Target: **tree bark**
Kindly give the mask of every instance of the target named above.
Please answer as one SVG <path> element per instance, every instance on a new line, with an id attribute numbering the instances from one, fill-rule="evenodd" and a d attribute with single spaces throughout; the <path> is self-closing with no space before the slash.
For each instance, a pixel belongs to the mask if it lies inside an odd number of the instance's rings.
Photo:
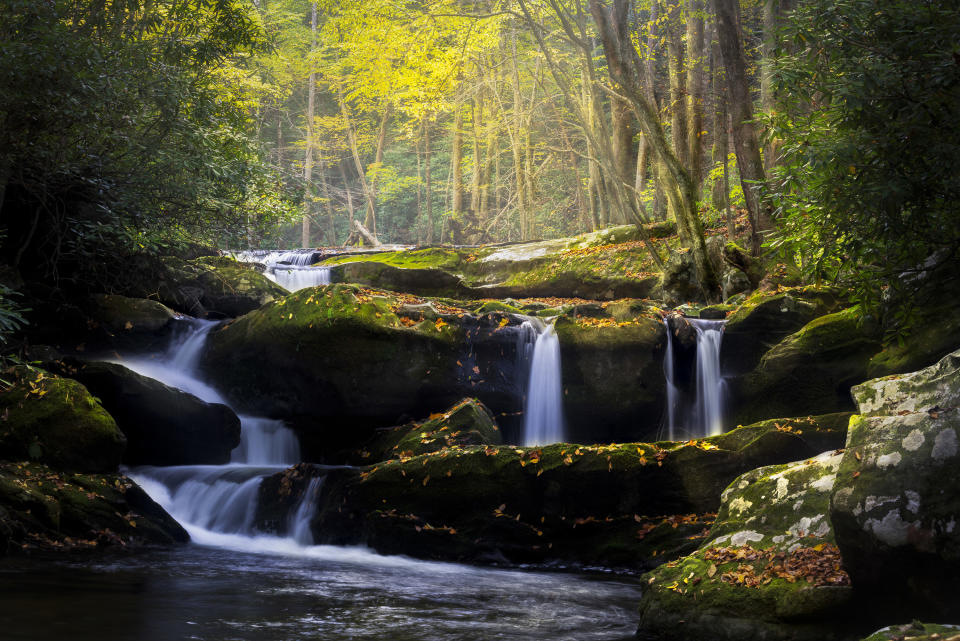
<path id="1" fill-rule="evenodd" d="M 430 137 L 430 125 L 428 116 L 424 116 L 422 123 L 424 146 L 424 158 L 425 206 L 427 225 L 426 243 L 431 246 L 434 242 L 434 228 L 432 194 L 431 146 Z"/>
<path id="2" fill-rule="evenodd" d="M 687 54 L 687 84 L 688 94 L 686 106 L 687 110 L 689 144 L 689 164 L 691 176 L 699 193 L 703 178 L 703 149 L 704 111 L 703 107 L 705 78 L 704 69 L 704 25 L 702 0 L 687 0 L 687 21 L 686 26 Z"/>
<path id="3" fill-rule="evenodd" d="M 762 242 L 762 232 L 772 229 L 772 221 L 765 205 L 761 200 L 759 193 L 766 180 L 756 129 L 753 121 L 752 104 L 746 72 L 746 62 L 739 22 L 739 0 L 710 0 L 716 17 L 718 41 L 725 70 L 734 146 L 743 190 L 752 229 L 752 249 L 755 255 L 759 255 Z"/>
<path id="4" fill-rule="evenodd" d="M 681 11 L 681 0 L 674 0 L 667 8 L 667 40 L 670 90 L 671 135 L 674 151 L 681 165 L 690 168 L 689 128 L 687 118 L 687 77 L 685 67 L 685 55 L 683 43 Z"/>
<path id="5" fill-rule="evenodd" d="M 719 300 L 720 292 L 719 281 L 707 255 L 702 225 L 696 207 L 696 195 L 690 175 L 671 149 L 654 108 L 644 97 L 644 90 L 642 81 L 643 67 L 632 41 L 627 18 L 630 5 L 629 0 L 615 0 L 609 9 L 602 0 L 590 0 L 590 9 L 600 34 L 611 77 L 622 88 L 634 107 L 642 132 L 651 145 L 651 149 L 665 169 L 661 177 L 668 197 L 673 205 L 679 227 L 689 237 L 691 251 L 705 299 L 711 301 Z"/>
<path id="6" fill-rule="evenodd" d="M 464 193 L 463 184 L 462 157 L 463 135 L 463 108 L 459 101 L 456 106 L 453 124 L 453 135 L 451 155 L 452 184 L 451 189 L 451 205 L 452 217 L 450 228 L 452 243 L 459 244 L 463 242 L 464 213 L 463 198 Z"/>
<path id="7" fill-rule="evenodd" d="M 312 187 L 313 153 L 313 123 L 315 111 L 316 77 L 311 58 L 311 71 L 309 75 L 308 102 L 306 117 L 306 143 L 304 173 L 304 209 L 301 227 L 301 247 L 310 247 L 311 233 L 310 218 L 313 198 Z M 317 26 L 317 5 L 314 1 L 311 6 L 311 57 L 315 54 L 317 46 L 316 38 Z"/>
<path id="8" fill-rule="evenodd" d="M 365 197 L 367 209 L 366 217 L 368 224 L 371 219 L 375 219 L 374 213 L 376 204 L 375 196 L 366 179 L 365 169 L 360 157 L 356 134 L 347 104 L 343 94 L 341 86 L 337 84 L 337 93 L 341 114 L 344 120 L 349 146 L 361 186 L 362 191 Z"/>

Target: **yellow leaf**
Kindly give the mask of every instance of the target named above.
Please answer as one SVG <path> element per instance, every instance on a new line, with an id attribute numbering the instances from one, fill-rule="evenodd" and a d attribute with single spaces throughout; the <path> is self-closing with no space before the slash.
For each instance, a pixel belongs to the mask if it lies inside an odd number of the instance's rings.
<path id="1" fill-rule="evenodd" d="M 423 486 L 426 486 L 430 479 L 430 477 L 428 474 L 424 479 L 422 483 Z"/>

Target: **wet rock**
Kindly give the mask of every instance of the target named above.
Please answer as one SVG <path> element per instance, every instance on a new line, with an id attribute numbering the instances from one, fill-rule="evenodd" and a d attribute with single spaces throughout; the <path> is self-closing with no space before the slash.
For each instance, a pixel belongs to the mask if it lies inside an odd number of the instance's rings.
<path id="1" fill-rule="evenodd" d="M 130 465 L 181 465 L 220 464 L 229 462 L 231 451 L 240 443 L 240 421 L 231 409 L 222 404 L 209 404 L 187 393 L 136 373 L 119 364 L 104 362 L 85 363 L 74 360 L 61 364 L 59 373 L 75 378 L 94 394 L 116 421 L 128 442 L 122 461 Z"/>
<path id="2" fill-rule="evenodd" d="M 642 638 L 724 641 L 747 639 L 825 640 L 854 638 L 859 625 L 847 611 L 853 595 L 829 519 L 829 499 L 841 462 L 841 453 L 827 452 L 805 461 L 758 468 L 739 477 L 723 492 L 721 508 L 705 542 L 691 555 L 669 562 L 645 576 L 647 586 L 640 605 L 641 620 L 637 634 Z"/>
<path id="3" fill-rule="evenodd" d="M 846 448 L 832 500 L 831 514 L 848 569 L 857 590 L 882 592 L 876 598 L 892 604 L 911 603 L 921 612 L 955 613 L 960 606 L 960 504 L 956 470 L 960 457 L 960 352 L 954 352 L 934 365 L 914 373 L 875 379 L 852 389 L 861 414 L 852 418 Z"/>
<path id="4" fill-rule="evenodd" d="M 123 474 L 89 474 L 62 472 L 37 463 L 0 462 L 0 555 L 30 553 L 36 551 L 58 551 L 110 547 L 128 547 L 185 542 L 190 538 L 180 525 L 174 520 L 139 487 Z"/>
<path id="5" fill-rule="evenodd" d="M 73 380 L 58 377 L 39 369 L 18 366 L 4 372 L 2 377 L 6 383 L 0 392 L 0 460 L 15 461 L 36 461 L 61 470 L 72 470 L 84 472 L 114 472 L 119 465 L 127 441 L 114 420 L 83 385 Z"/>

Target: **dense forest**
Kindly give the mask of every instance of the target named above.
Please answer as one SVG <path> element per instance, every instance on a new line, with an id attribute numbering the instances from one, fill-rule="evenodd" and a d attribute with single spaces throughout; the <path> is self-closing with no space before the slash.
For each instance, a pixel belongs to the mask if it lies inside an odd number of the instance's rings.
<path id="1" fill-rule="evenodd" d="M 811 282 L 856 281 L 868 301 L 904 272 L 953 262 L 958 241 L 955 126 L 958 113 L 957 12 L 953 3 L 732 1 L 416 2 L 181 1 L 33 2 L 4 2 L 0 166 L 6 261 L 62 280 L 79 270 L 102 280 L 101 258 L 190 238 L 229 248 L 312 246 L 362 242 L 475 244 L 568 236 L 617 224 L 675 219 L 682 245 L 692 250 L 707 297 L 715 297 L 717 280 L 704 258 L 703 229 L 724 227 L 732 240 L 741 224 L 751 254 L 772 253 Z M 652 263 L 660 267 L 668 257 L 651 248 Z"/>

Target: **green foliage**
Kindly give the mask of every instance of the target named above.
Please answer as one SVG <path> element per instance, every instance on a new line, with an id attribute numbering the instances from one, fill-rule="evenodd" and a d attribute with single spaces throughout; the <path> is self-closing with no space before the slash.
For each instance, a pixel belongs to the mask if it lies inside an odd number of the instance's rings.
<path id="1" fill-rule="evenodd" d="M 144 4 L 130 0 L 33 2 L 22 0 L 0 4 L 0 185 L 5 186 L 4 223 L 8 232 L 3 257 L 54 279 L 79 278 L 107 260 L 136 247 L 138 233 L 181 233 L 202 241 L 231 235 L 240 221 L 273 219 L 286 215 L 285 208 L 256 195 L 255 185 L 269 182 L 260 165 L 257 148 L 250 134 L 250 111 L 257 98 L 254 87 L 242 82 L 245 57 L 265 44 L 259 23 L 246 1 L 159 0 Z"/>
<path id="2" fill-rule="evenodd" d="M 778 207 L 780 229 L 770 244 L 788 257 L 796 257 L 808 278 L 835 280 L 852 284 L 867 307 L 876 307 L 885 288 L 903 322 L 921 272 L 931 273 L 956 261 L 960 240 L 960 183 L 956 169 L 960 161 L 960 16 L 953 3 L 863 0 L 814 0 L 800 4 L 785 33 L 788 48 L 777 64 L 777 86 L 782 99 L 781 110 L 769 119 L 776 137 L 782 141 L 783 164 L 775 176 L 774 200 Z"/>
<path id="3" fill-rule="evenodd" d="M 10 336 L 26 324 L 26 320 L 22 314 L 27 310 L 23 309 L 13 298 L 18 293 L 3 284 L 0 284 L 0 346 L 6 343 Z"/>

